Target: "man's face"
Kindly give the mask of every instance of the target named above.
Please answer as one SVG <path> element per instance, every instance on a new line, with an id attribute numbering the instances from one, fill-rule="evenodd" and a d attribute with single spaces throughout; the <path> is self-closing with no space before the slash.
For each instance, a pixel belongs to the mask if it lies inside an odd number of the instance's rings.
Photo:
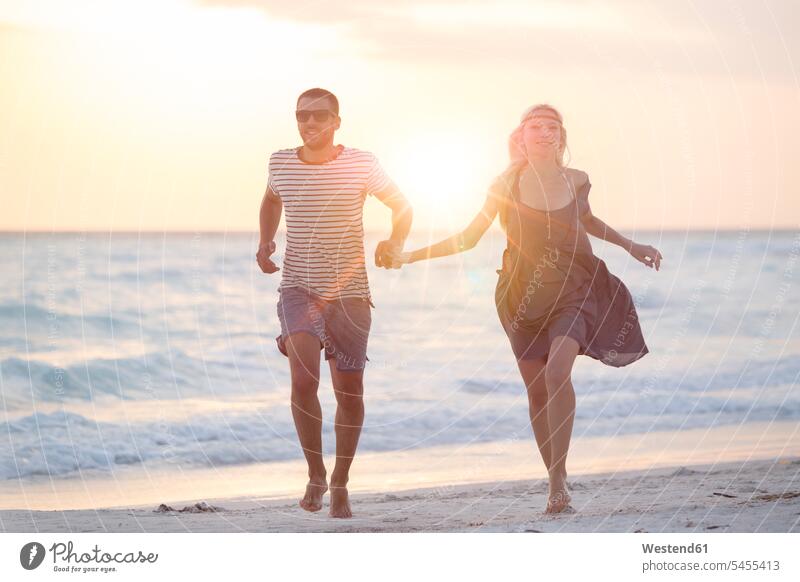
<path id="1" fill-rule="evenodd" d="M 308 119 L 304 121 L 298 120 L 298 130 L 305 145 L 313 150 L 322 149 L 332 143 L 334 134 L 340 125 L 340 118 L 333 111 L 327 98 L 304 97 L 298 101 L 297 110 L 301 112 L 316 112 L 316 115 L 308 115 Z M 318 117 L 325 117 L 321 121 Z"/>

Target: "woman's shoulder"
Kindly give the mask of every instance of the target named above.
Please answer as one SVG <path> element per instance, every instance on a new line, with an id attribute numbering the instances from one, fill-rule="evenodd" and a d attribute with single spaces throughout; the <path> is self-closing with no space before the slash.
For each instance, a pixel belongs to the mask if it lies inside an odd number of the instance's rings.
<path id="1" fill-rule="evenodd" d="M 490 196 L 502 198 L 513 188 L 517 171 L 513 168 L 508 168 L 493 179 L 489 187 L 489 192 Z"/>
<path id="2" fill-rule="evenodd" d="M 567 173 L 571 178 L 576 189 L 580 189 L 586 185 L 589 181 L 589 176 L 585 171 L 575 168 L 566 168 Z"/>

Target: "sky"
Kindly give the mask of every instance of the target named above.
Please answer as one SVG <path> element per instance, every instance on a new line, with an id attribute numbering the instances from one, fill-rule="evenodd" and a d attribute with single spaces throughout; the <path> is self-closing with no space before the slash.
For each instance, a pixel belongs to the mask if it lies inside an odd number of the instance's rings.
<path id="1" fill-rule="evenodd" d="M 568 132 L 569 164 L 590 174 L 592 212 L 613 227 L 624 231 L 656 229 L 763 229 L 800 227 L 800 87 L 798 83 L 800 3 L 794 0 L 508 1 L 485 2 L 357 0 L 348 2 L 217 0 L 0 0 L 0 231 L 158 231 L 171 230 L 256 231 L 270 152 L 300 144 L 293 113 L 298 93 L 319 85 L 340 97 L 342 123 L 336 142 L 372 151 L 415 208 L 415 229 L 450 231 L 463 228 L 479 210 L 490 182 L 507 164 L 507 138 L 527 106 L 546 101 L 561 110 Z M 372 198 L 364 208 L 367 229 L 389 229 L 390 213 Z"/>

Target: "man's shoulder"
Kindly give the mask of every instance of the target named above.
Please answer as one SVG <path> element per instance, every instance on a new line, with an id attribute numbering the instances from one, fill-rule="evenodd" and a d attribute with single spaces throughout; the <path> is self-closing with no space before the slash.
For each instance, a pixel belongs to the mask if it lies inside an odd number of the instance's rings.
<path id="1" fill-rule="evenodd" d="M 270 172 L 278 172 L 282 169 L 292 167 L 294 161 L 296 161 L 296 148 L 286 148 L 288 149 L 283 149 L 273 152 L 270 156 L 268 165 L 269 165 Z"/>
<path id="2" fill-rule="evenodd" d="M 369 151 L 357 148 L 345 146 L 343 150 L 342 155 L 352 159 L 356 159 L 362 161 L 377 161 L 377 156 Z"/>
<path id="3" fill-rule="evenodd" d="M 287 148 L 278 150 L 274 152 L 270 156 L 270 161 L 278 161 L 287 160 L 292 158 L 296 156 L 297 151 L 297 147 L 292 148 Z"/>

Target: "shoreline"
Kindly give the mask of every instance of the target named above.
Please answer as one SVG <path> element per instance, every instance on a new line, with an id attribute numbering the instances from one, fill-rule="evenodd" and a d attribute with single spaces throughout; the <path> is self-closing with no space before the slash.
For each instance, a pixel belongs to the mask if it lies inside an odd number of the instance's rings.
<path id="1" fill-rule="evenodd" d="M 196 468 L 149 468 L 145 465 L 133 465 L 114 472 L 86 471 L 66 477 L 40 477 L 0 481 L 0 509 L 53 510 L 146 507 L 156 504 L 257 497 L 263 499 L 289 499 L 304 489 L 307 468 L 303 459 L 286 461 Z M 567 465 L 570 476 L 760 459 L 800 455 L 800 424 L 793 421 L 782 421 L 613 436 L 573 438 Z M 375 493 L 387 491 L 405 491 L 428 487 L 546 478 L 547 474 L 531 433 L 528 439 L 457 445 L 448 445 L 388 452 L 362 452 L 357 455 L 351 474 L 350 493 Z M 333 459 L 326 455 L 326 463 L 331 469 Z"/>
<path id="2" fill-rule="evenodd" d="M 355 519 L 338 521 L 327 517 L 327 506 L 314 515 L 303 511 L 296 505 L 306 479 L 304 461 L 141 474 L 141 467 L 107 476 L 54 480 L 10 481 L 18 491 L 0 491 L 0 523 L 5 532 L 43 531 L 519 531 L 542 528 L 528 526 L 531 519 L 549 531 L 628 531 L 637 522 L 646 531 L 686 531 L 686 523 L 714 525 L 706 518 L 723 517 L 725 531 L 797 531 L 800 515 L 800 425 L 790 421 L 669 432 L 574 439 L 568 464 L 576 515 L 543 516 L 547 477 L 532 438 L 528 441 L 507 441 L 396 452 L 359 454 L 350 480 Z M 204 501 L 225 510 L 218 513 L 154 513 L 161 502 L 178 509 Z"/>

